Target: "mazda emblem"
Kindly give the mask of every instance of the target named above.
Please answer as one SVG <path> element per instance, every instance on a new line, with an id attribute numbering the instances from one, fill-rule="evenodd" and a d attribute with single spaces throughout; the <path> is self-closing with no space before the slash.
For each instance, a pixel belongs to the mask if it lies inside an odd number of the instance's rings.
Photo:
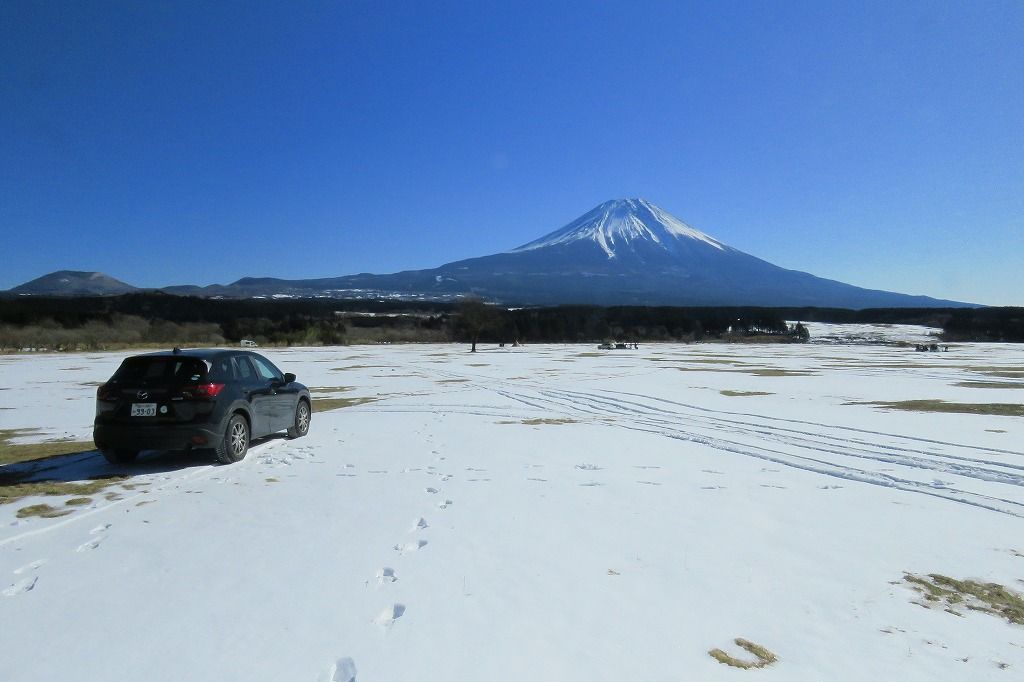
<path id="1" fill-rule="evenodd" d="M 149 396 L 148 392 L 144 391 L 139 391 L 137 394 L 137 399 L 142 400 L 146 400 Z"/>

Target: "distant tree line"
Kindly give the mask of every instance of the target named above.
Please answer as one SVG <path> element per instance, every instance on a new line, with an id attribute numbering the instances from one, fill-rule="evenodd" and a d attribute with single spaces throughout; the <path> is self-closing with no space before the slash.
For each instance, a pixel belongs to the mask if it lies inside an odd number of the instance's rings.
<path id="1" fill-rule="evenodd" d="M 982 341 L 1005 342 L 1024 342 L 1024 307 L 1002 307 L 996 308 L 962 309 L 953 312 L 943 326 L 942 339 L 949 341 Z"/>
<path id="2" fill-rule="evenodd" d="M 472 299 L 456 303 L 382 300 L 294 299 L 227 299 L 188 297 L 152 292 L 109 297 L 0 297 L 0 349 L 92 350 L 137 345 L 214 345 L 251 339 L 262 345 L 331 345 L 348 343 L 445 341 L 507 343 L 624 341 L 628 342 L 766 338 L 787 341 L 807 340 L 807 329 L 801 325 L 787 325 L 786 320 L 830 322 L 922 324 L 943 327 L 946 340 L 985 340 L 1024 341 L 1021 308 L 943 309 L 886 309 L 852 310 L 819 308 L 570 306 L 507 308 Z"/>

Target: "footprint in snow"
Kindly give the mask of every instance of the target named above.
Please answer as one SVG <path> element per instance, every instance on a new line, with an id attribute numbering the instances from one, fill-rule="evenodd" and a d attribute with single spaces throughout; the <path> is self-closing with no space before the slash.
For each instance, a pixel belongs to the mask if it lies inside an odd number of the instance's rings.
<path id="1" fill-rule="evenodd" d="M 602 467 L 594 464 L 586 463 L 576 464 L 575 467 L 576 469 L 586 471 L 597 471 L 602 470 Z"/>
<path id="2" fill-rule="evenodd" d="M 2 591 L 2 594 L 7 597 L 11 597 L 31 591 L 35 586 L 39 576 L 30 576 L 14 583 Z"/>
<path id="3" fill-rule="evenodd" d="M 647 470 L 648 469 L 658 469 L 662 468 L 660 466 L 652 465 L 634 465 L 634 468 Z"/>
<path id="4" fill-rule="evenodd" d="M 383 567 L 377 571 L 376 577 L 378 584 L 382 585 L 389 583 L 397 582 L 398 578 L 394 569 L 389 567 Z"/>
<path id="5" fill-rule="evenodd" d="M 352 658 L 348 657 L 344 657 L 338 659 L 331 668 L 328 676 L 325 682 L 356 682 L 356 676 L 357 672 L 355 664 Z"/>
<path id="6" fill-rule="evenodd" d="M 375 623 L 386 628 L 394 624 L 396 620 L 404 615 L 406 608 L 404 604 L 396 603 L 382 611 L 374 620 Z"/>
<path id="7" fill-rule="evenodd" d="M 593 482 L 580 483 L 579 486 L 584 487 L 599 487 L 604 485 L 603 483 L 597 482 L 591 481 Z"/>
<path id="8" fill-rule="evenodd" d="M 32 571 L 37 569 L 46 563 L 47 559 L 39 559 L 18 568 L 13 571 L 14 575 L 19 575 L 27 572 Z"/>
<path id="9" fill-rule="evenodd" d="M 534 477 L 528 477 L 527 479 L 528 481 L 543 482 L 547 482 L 547 479 L 540 478 Z"/>
<path id="10" fill-rule="evenodd" d="M 663 485 L 659 482 L 648 481 L 642 480 L 640 480 L 636 482 L 639 484 L 658 486 Z"/>
<path id="11" fill-rule="evenodd" d="M 432 487 L 427 487 L 426 489 L 425 487 L 425 492 L 429 494 L 435 494 L 439 492 L 440 491 L 436 488 Z"/>
<path id="12" fill-rule="evenodd" d="M 76 549 L 77 552 L 83 552 L 96 549 L 104 540 L 106 536 L 98 536 L 78 546 Z"/>
<path id="13" fill-rule="evenodd" d="M 108 523 L 104 523 L 95 527 L 89 531 L 90 535 L 95 535 L 103 532 L 110 528 L 112 524 Z"/>
<path id="14" fill-rule="evenodd" d="M 442 510 L 447 509 L 447 507 L 455 503 L 451 500 L 446 499 L 442 502 L 438 503 L 437 507 Z"/>
<path id="15" fill-rule="evenodd" d="M 423 540 L 418 540 L 418 541 L 406 543 L 399 543 L 394 545 L 393 549 L 401 554 L 406 554 L 418 551 L 427 545 L 429 541 Z"/>
<path id="16" fill-rule="evenodd" d="M 425 529 L 429 526 L 427 522 L 423 517 L 419 517 L 409 532 L 414 532 Z"/>

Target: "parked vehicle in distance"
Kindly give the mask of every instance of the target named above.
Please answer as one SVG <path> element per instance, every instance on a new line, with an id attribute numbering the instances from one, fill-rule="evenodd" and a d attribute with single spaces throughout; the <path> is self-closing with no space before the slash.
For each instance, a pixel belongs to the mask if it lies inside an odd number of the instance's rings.
<path id="1" fill-rule="evenodd" d="M 256 347 L 259 345 L 253 340 L 247 339 L 243 339 L 239 342 L 241 347 Z"/>
<path id="2" fill-rule="evenodd" d="M 286 430 L 289 438 L 303 437 L 309 432 L 312 409 L 308 388 L 297 382 L 294 373 L 283 373 L 268 359 L 253 351 L 216 349 L 176 350 L 127 357 L 111 378 L 97 389 L 93 437 L 97 447 L 110 463 L 123 464 L 133 461 L 141 450 L 211 450 L 217 461 L 227 464 L 244 459 L 252 439 Z"/>

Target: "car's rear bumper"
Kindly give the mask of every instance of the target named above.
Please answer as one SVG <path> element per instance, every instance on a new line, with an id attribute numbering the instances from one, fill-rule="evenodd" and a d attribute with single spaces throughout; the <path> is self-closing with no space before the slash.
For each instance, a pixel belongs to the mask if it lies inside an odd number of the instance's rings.
<path id="1" fill-rule="evenodd" d="M 167 425 L 137 425 L 118 423 L 102 423 L 97 421 L 94 425 L 93 438 L 96 447 L 101 450 L 114 450 L 118 449 L 139 451 L 144 450 L 182 450 L 190 448 L 213 448 L 223 436 L 223 430 L 207 423 L 199 424 Z"/>

